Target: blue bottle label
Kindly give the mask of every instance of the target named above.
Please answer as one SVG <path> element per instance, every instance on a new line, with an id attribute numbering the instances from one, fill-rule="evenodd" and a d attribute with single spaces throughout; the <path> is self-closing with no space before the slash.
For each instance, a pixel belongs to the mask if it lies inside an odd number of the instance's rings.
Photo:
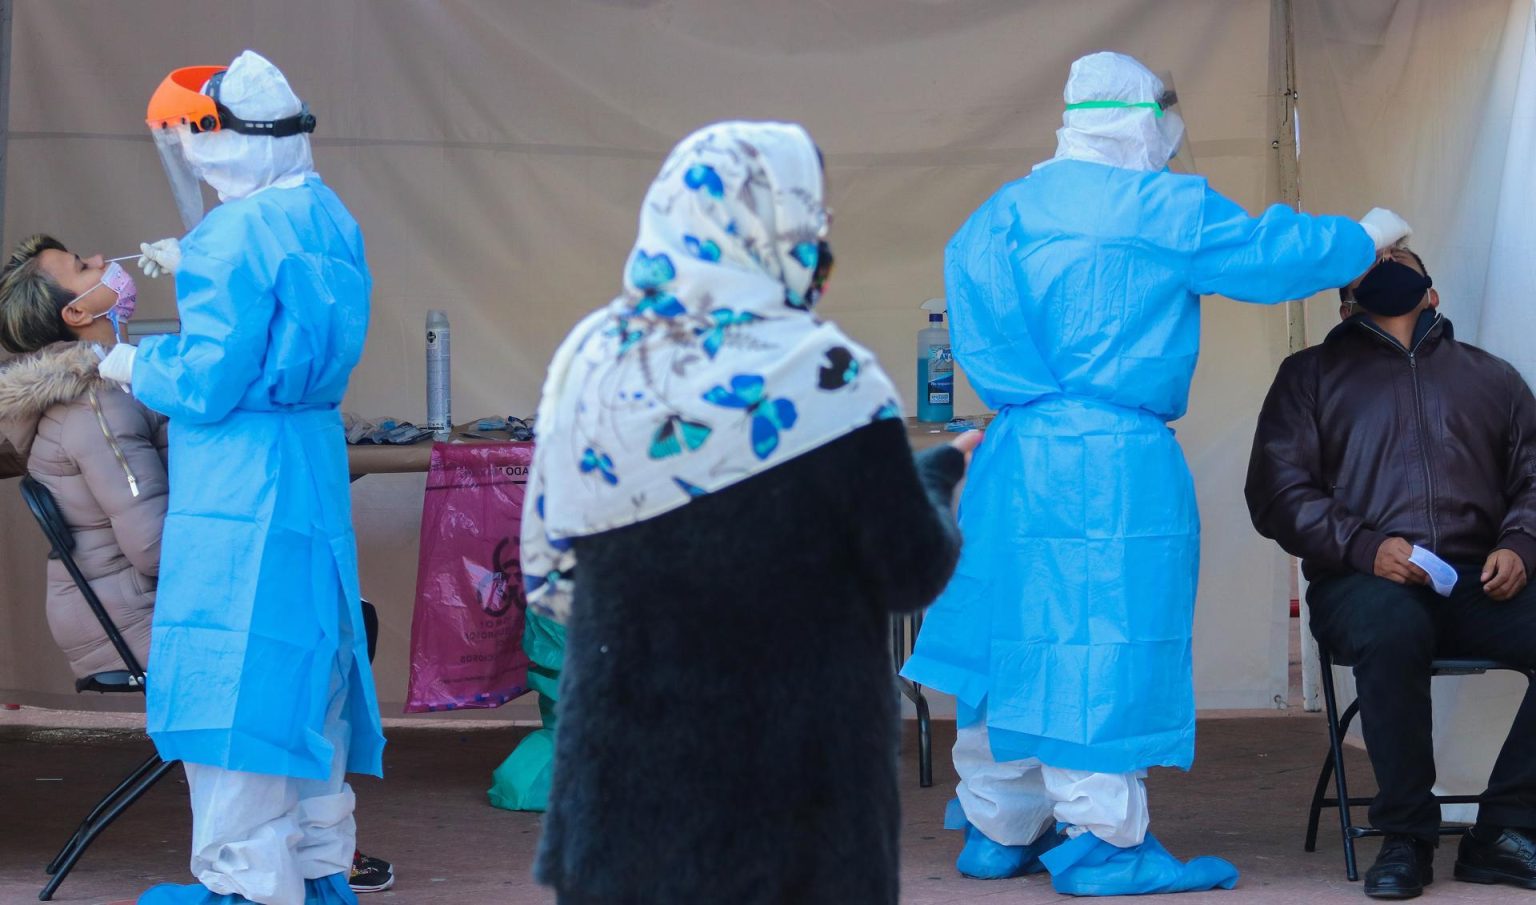
<path id="1" fill-rule="evenodd" d="M 932 344 L 929 348 L 926 388 L 927 402 L 931 405 L 951 405 L 953 389 L 953 359 L 950 347 Z"/>

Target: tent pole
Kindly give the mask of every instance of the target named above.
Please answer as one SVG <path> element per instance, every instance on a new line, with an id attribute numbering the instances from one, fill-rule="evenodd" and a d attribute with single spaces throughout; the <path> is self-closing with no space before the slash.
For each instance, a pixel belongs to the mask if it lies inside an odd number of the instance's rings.
<path id="1" fill-rule="evenodd" d="M 13 0 L 0 0 L 0 238 L 3 238 L 6 191 L 6 172 L 8 163 L 10 79 L 12 66 L 11 39 L 13 12 Z"/>
<path id="2" fill-rule="evenodd" d="M 1297 115 L 1297 89 L 1293 0 L 1277 0 L 1283 33 L 1283 78 L 1281 101 L 1283 113 L 1275 145 L 1279 153 L 1280 201 L 1297 210 L 1301 209 Z M 1305 300 L 1287 302 L 1288 353 L 1293 354 L 1307 346 Z"/>
<path id="3" fill-rule="evenodd" d="M 1281 94 L 1282 116 L 1274 145 L 1278 152 L 1280 198 L 1282 202 L 1297 210 L 1301 208 L 1297 114 L 1297 84 L 1295 42 L 1294 0 L 1276 0 L 1278 20 L 1277 24 L 1281 31 L 1283 60 Z M 1298 631 L 1301 656 L 1301 690 L 1303 709 L 1313 713 L 1321 709 L 1321 670 L 1316 642 L 1309 629 L 1309 609 L 1306 604 L 1307 581 L 1301 573 L 1299 559 L 1290 558 L 1300 604 Z M 1286 303 L 1287 337 L 1287 353 L 1293 354 L 1307 347 L 1306 300 L 1294 300 Z"/>

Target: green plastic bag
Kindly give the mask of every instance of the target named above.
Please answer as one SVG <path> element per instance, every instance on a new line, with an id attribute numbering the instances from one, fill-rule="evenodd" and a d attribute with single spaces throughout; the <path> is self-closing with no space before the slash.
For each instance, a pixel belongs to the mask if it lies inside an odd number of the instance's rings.
<path id="1" fill-rule="evenodd" d="M 511 754 L 493 773 L 493 784 L 488 793 L 491 806 L 507 810 L 542 812 L 547 810 L 553 766 L 558 684 L 565 648 L 565 627 L 530 611 L 526 615 L 523 647 L 531 662 L 528 672 L 528 685 L 538 694 L 542 727 L 522 739 Z"/>

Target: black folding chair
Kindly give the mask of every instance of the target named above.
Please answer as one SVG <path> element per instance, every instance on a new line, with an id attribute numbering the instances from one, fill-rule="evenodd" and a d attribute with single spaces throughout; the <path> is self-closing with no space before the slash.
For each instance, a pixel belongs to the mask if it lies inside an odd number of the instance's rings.
<path id="1" fill-rule="evenodd" d="M 52 546 L 50 557 L 62 561 L 126 668 L 104 672 L 76 680 L 76 692 L 121 693 L 144 693 L 146 673 L 72 557 L 74 538 L 52 495 L 45 486 L 28 476 L 21 479 L 21 494 Z M 39 900 L 48 901 L 93 841 L 125 811 L 178 763 L 165 761 L 153 753 L 96 804 L 45 870 L 51 877 L 39 894 Z"/>
<path id="2" fill-rule="evenodd" d="M 1354 841 L 1358 838 L 1383 835 L 1382 831 L 1368 825 L 1354 825 L 1350 811 L 1351 806 L 1370 806 L 1372 798 L 1349 796 L 1343 758 L 1343 739 L 1359 710 L 1358 700 L 1351 703 L 1341 717 L 1338 711 L 1332 671 L 1332 656 L 1320 645 L 1319 656 L 1329 734 L 1330 749 L 1324 760 L 1311 802 L 1305 846 L 1307 852 L 1315 852 L 1321 810 L 1326 807 L 1338 808 L 1347 877 L 1351 882 L 1359 879 Z M 1525 675 L 1528 682 L 1536 683 L 1536 671 L 1491 660 L 1469 659 L 1434 659 L 1431 665 L 1431 676 L 1480 675 L 1492 670 L 1507 670 Z M 1446 795 L 1436 797 L 1437 805 L 1479 803 L 1479 795 Z M 1461 835 L 1467 831 L 1467 826 L 1441 826 L 1440 835 Z M 1328 798 L 1326 793 L 1330 778 L 1335 779 L 1336 795 Z"/>
<path id="3" fill-rule="evenodd" d="M 933 786 L 931 724 L 929 706 L 920 685 L 897 675 L 898 688 L 913 704 L 916 711 L 919 734 L 919 778 L 921 787 L 926 788 Z M 894 615 L 892 622 L 892 656 L 894 665 L 897 670 L 911 653 L 922 623 L 922 616 L 918 613 Z"/>

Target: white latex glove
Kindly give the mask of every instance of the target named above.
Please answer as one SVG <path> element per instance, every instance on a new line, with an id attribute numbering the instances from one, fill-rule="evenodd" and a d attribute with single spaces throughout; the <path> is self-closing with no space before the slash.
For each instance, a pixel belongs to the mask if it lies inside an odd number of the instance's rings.
<path id="1" fill-rule="evenodd" d="M 1412 235 L 1412 229 L 1408 223 L 1392 211 L 1380 208 L 1372 208 L 1359 222 L 1372 239 L 1378 252 L 1396 245 Z"/>
<path id="2" fill-rule="evenodd" d="M 163 274 L 174 275 L 179 269 L 181 261 L 181 252 L 178 238 L 171 237 L 152 243 L 141 243 L 141 256 L 137 262 L 142 271 L 151 278 L 157 278 Z"/>
<path id="3" fill-rule="evenodd" d="M 116 382 L 126 388 L 131 384 L 133 367 L 136 355 L 136 348 L 126 343 L 118 343 L 112 347 L 98 365 L 98 373 L 104 379 Z"/>

